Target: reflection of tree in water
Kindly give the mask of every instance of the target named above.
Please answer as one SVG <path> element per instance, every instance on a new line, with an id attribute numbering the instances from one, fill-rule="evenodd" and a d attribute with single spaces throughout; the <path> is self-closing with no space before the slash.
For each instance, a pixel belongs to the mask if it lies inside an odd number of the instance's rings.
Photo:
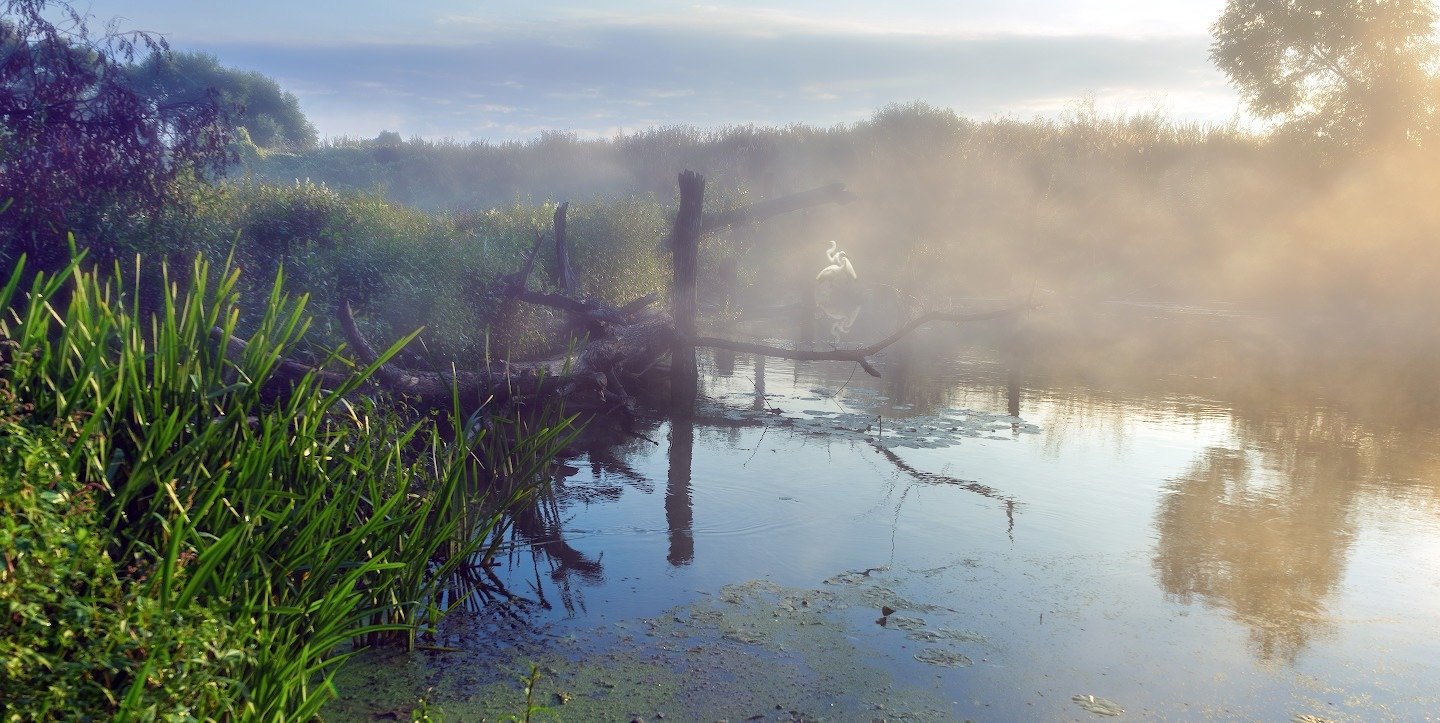
<path id="1" fill-rule="evenodd" d="M 631 466 L 627 458 L 641 449 L 656 444 L 654 438 L 660 423 L 657 418 L 638 418 L 631 415 L 618 413 L 607 417 L 596 417 L 567 450 L 574 459 L 583 457 L 588 466 L 590 474 L 583 484 L 572 475 L 561 481 L 556 490 L 561 502 L 577 501 L 587 503 L 611 501 L 619 498 L 627 485 L 648 494 L 655 490 L 652 481 Z"/>
<path id="2" fill-rule="evenodd" d="M 619 415 L 613 418 L 596 418 L 567 449 L 567 459 L 583 459 L 588 471 L 568 464 L 560 465 L 555 483 L 537 496 L 533 505 L 515 515 L 513 521 L 517 553 L 522 549 L 529 551 L 534 577 L 529 586 L 535 602 L 545 609 L 552 608 L 551 596 L 556 596 L 567 611 L 584 610 L 583 586 L 604 581 L 604 568 L 600 557 L 593 558 L 570 544 L 565 538 L 563 510 L 571 503 L 594 504 L 619 499 L 627 485 L 647 494 L 654 492 L 654 484 L 629 464 L 625 458 L 644 445 L 650 445 L 660 420 Z M 509 563 L 512 569 L 521 569 L 521 562 L 513 554 Z M 513 596 L 517 590 L 505 591 Z"/>
<path id="3" fill-rule="evenodd" d="M 921 333 L 898 341 L 885 356 L 885 381 L 886 393 L 894 404 L 909 404 L 914 408 L 907 414 L 931 414 L 951 406 L 957 385 L 955 381 L 940 373 L 940 366 L 937 361 L 944 358 L 936 352 L 942 346 Z"/>
<path id="4" fill-rule="evenodd" d="M 694 558 L 693 509 L 691 484 L 694 438 L 694 423 L 687 413 L 672 417 L 670 434 L 669 461 L 665 506 L 669 543 L 668 562 L 674 566 L 683 566 L 692 563 Z"/>
<path id="5" fill-rule="evenodd" d="M 600 560 L 591 558 L 571 545 L 564 537 L 560 509 L 554 492 L 542 494 L 532 508 L 515 515 L 515 535 L 528 546 L 535 575 L 531 587 L 537 603 L 546 610 L 553 606 L 547 596 L 542 570 L 546 572 L 564 609 L 570 612 L 586 607 L 577 587 L 572 583 L 577 575 L 582 582 L 592 584 L 604 580 L 604 569 Z"/>
<path id="6" fill-rule="evenodd" d="M 1224 448 L 1208 448 L 1188 473 L 1171 482 L 1156 517 L 1158 544 L 1154 562 L 1163 591 L 1186 604 L 1197 597 L 1205 604 L 1224 609 L 1249 627 L 1252 646 L 1258 659 L 1290 663 L 1315 635 L 1328 632 L 1324 608 L 1342 578 L 1354 532 L 1350 513 L 1355 487 L 1348 473 L 1354 466 L 1354 451 L 1325 439 L 1324 431 L 1281 442 L 1279 459 L 1266 461 L 1271 470 L 1257 471 L 1244 453 Z"/>

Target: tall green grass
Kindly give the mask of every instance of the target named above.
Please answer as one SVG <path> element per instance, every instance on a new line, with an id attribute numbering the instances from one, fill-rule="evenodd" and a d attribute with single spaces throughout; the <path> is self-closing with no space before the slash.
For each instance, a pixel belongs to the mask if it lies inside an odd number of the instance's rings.
<path id="1" fill-rule="evenodd" d="M 55 444 L 48 483 L 95 491 L 95 519 L 128 594 L 177 615 L 193 610 L 213 610 L 230 622 L 229 688 L 205 699 L 224 703 L 197 716 L 281 720 L 312 717 L 334 692 L 331 677 L 352 641 L 409 640 L 464 596 L 453 588 L 460 572 L 493 554 L 508 510 L 525 503 L 543 482 L 547 464 L 568 438 L 569 421 L 551 412 L 529 421 L 493 416 L 484 424 L 411 421 L 358 393 L 377 365 L 354 369 L 345 382 L 327 389 L 313 372 L 298 380 L 282 379 L 279 363 L 299 346 L 308 328 L 304 297 L 287 298 L 280 274 L 252 325 L 243 354 L 230 353 L 220 341 L 237 332 L 239 272 L 229 261 L 216 268 L 201 257 L 180 277 L 161 267 L 162 288 L 146 313 L 137 310 L 145 268 L 99 274 L 75 262 L 55 275 L 37 274 L 26 287 L 19 267 L 0 291 L 0 338 L 5 345 L 0 381 L 15 399 L 5 424 L 44 432 Z M 143 718 L 170 715 L 153 703 L 173 657 L 141 650 L 128 670 L 108 678 L 114 694 L 110 709 L 85 713 Z M 0 701 L 25 701 L 25 675 L 0 682 Z M 29 673 L 58 665 L 41 645 Z M 343 369 L 347 360 L 333 353 L 326 365 Z M 408 337 L 382 355 L 378 364 L 392 357 Z M 23 707 L 6 716 L 30 717 Z"/>

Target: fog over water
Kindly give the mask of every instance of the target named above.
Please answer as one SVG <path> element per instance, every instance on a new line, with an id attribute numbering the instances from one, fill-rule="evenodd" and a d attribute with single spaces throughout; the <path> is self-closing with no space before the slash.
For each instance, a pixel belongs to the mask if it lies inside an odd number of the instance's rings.
<path id="1" fill-rule="evenodd" d="M 244 267 L 286 271 L 285 289 L 314 297 L 316 346 L 339 341 L 332 310 L 353 306 L 365 333 L 383 344 L 425 327 L 394 363 L 415 370 L 502 371 L 499 363 L 600 348 L 561 396 L 587 385 L 608 406 L 564 452 L 537 504 L 508 516 L 501 556 L 456 575 L 456 611 L 414 648 L 366 650 L 342 676 L 336 719 L 397 717 L 420 697 L 452 720 L 499 716 L 520 707 L 516 670 L 545 678 L 545 698 L 576 718 L 1056 719 L 1115 713 L 1173 719 L 1415 719 L 1440 709 L 1440 339 L 1440 151 L 1434 62 L 1391 84 L 1392 52 L 1330 64 L 1334 92 L 1290 109 L 1289 124 L 1243 116 L 1208 29 L 1224 3 L 1198 3 L 1167 16 L 1161 4 L 967 3 L 914 2 L 885 16 L 864 3 L 692 6 L 636 1 L 599 10 L 551 2 L 526 10 L 446 3 L 413 12 L 375 3 L 354 11 L 297 9 L 291 23 L 265 29 L 231 7 L 217 22 L 161 0 L 133 4 L 136 24 L 173 29 L 171 43 L 277 79 L 326 140 L 265 147 L 241 139 L 233 178 L 195 192 L 195 212 L 172 220 L 188 252 L 232 249 Z M 1004 309 L 1003 319 L 924 329 L 871 356 L 876 368 L 725 351 L 704 352 L 698 403 L 667 411 L 660 350 L 686 335 L 833 352 L 883 339 L 923 313 Z M 705 175 L 695 334 L 685 330 L 676 276 L 677 172 Z M 719 220 L 830 182 L 846 191 L 756 223 Z M 655 316 L 604 313 L 650 295 Z M 1360 93 L 1355 67 L 1381 79 Z M 641 326 L 646 345 L 616 341 Z"/>

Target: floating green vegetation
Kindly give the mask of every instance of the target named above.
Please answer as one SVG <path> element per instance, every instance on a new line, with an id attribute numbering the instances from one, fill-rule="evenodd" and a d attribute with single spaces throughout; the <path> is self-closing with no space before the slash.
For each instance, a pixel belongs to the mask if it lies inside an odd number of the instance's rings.
<path id="1" fill-rule="evenodd" d="M 813 389 L 810 394 L 792 396 L 772 394 L 767 397 L 768 408 L 757 410 L 739 406 L 753 399 L 753 393 L 746 391 L 727 392 L 701 403 L 703 413 L 730 423 L 781 426 L 801 432 L 843 440 L 865 441 L 886 449 L 933 449 L 954 446 L 967 439 L 1010 439 L 1019 434 L 1039 434 L 1038 426 L 1008 414 L 960 408 L 939 409 L 929 414 L 913 414 L 907 405 L 888 406 L 886 399 L 868 390 L 846 390 L 845 407 L 836 402 L 833 390 Z M 835 409 L 801 408 L 821 401 L 835 403 Z"/>
<path id="2" fill-rule="evenodd" d="M 503 644 L 477 645 L 451 652 L 368 653 L 341 674 L 342 696 L 326 712 L 343 719 L 401 716 L 421 691 L 428 689 L 426 709 L 446 720 L 506 720 L 527 707 L 527 690 L 559 719 L 639 720 L 816 720 L 864 716 L 897 720 L 945 720 L 952 717 L 951 703 L 863 652 L 855 637 L 856 614 L 867 620 L 870 609 L 904 625 L 891 625 L 896 636 L 922 635 L 930 645 L 912 657 L 937 669 L 972 665 L 962 648 L 972 652 L 990 647 L 982 636 L 937 625 L 939 620 L 958 616 L 955 611 L 902 599 L 887 586 L 895 581 L 874 570 L 838 574 L 817 588 L 788 588 L 763 579 L 725 585 L 691 604 L 676 606 L 655 617 L 621 621 L 571 637 L 535 632 L 514 635 Z M 479 624 L 479 619 L 451 618 L 446 627 Z M 528 682 L 524 672 L 534 665 L 543 673 L 538 682 Z"/>

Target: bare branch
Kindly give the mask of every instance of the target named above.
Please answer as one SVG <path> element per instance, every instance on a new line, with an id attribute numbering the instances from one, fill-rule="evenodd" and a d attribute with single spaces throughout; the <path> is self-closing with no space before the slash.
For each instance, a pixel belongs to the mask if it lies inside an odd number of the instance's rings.
<path id="1" fill-rule="evenodd" d="M 921 315 L 900 328 L 886 338 L 864 347 L 848 349 L 839 348 L 831 350 L 798 350 L 710 337 L 698 337 L 693 339 L 693 345 L 699 347 L 720 348 L 781 358 L 803 361 L 848 361 L 858 363 L 870 376 L 881 377 L 880 373 L 869 362 L 867 358 L 883 350 L 921 326 L 932 321 L 942 321 L 957 323 L 995 319 L 1014 316 L 1037 307 L 1028 303 L 1024 305 L 989 311 L 969 313 L 931 312 Z"/>
<path id="2" fill-rule="evenodd" d="M 844 183 L 835 182 L 819 188 L 804 191 L 774 199 L 758 202 L 720 213 L 704 215 L 699 231 L 703 237 L 733 226 L 757 223 L 775 216 L 829 203 L 849 203 L 854 197 L 853 193 L 846 191 Z"/>
<path id="3" fill-rule="evenodd" d="M 501 286 L 510 295 L 515 295 L 519 292 L 525 290 L 528 283 L 528 278 L 533 268 L 535 261 L 543 242 L 543 235 L 537 231 L 535 240 L 520 270 L 501 277 L 499 281 Z"/>

